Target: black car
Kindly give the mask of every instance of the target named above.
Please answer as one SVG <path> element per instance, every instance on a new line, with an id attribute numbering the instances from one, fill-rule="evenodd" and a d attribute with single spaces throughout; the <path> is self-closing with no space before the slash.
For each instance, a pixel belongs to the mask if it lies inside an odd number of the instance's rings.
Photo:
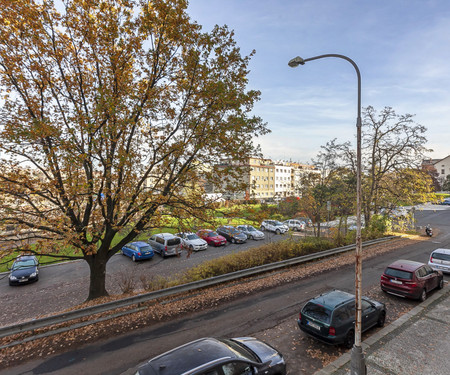
<path id="1" fill-rule="evenodd" d="M 308 301 L 302 309 L 299 316 L 298 323 L 300 329 L 309 335 L 327 344 L 344 344 L 347 348 L 351 348 L 354 342 L 355 310 L 355 296 L 349 293 L 337 290 L 333 290 L 320 295 Z M 365 331 L 374 326 L 382 327 L 385 321 L 386 309 L 384 304 L 370 299 L 366 297 L 362 297 L 362 331 Z"/>
<path id="2" fill-rule="evenodd" d="M 204 338 L 196 340 L 171 350 L 152 359 L 138 369 L 135 375 L 179 375 L 183 374 L 196 375 L 251 375 L 255 374 L 286 375 L 286 365 L 281 353 L 267 344 L 252 337 L 226 339 Z"/>
<path id="3" fill-rule="evenodd" d="M 229 242 L 234 243 L 243 243 L 247 241 L 247 236 L 235 227 L 227 225 L 228 226 L 223 226 L 218 228 L 217 231 L 218 234 L 226 238 Z"/>
<path id="4" fill-rule="evenodd" d="M 26 284 L 31 282 L 38 281 L 39 277 L 38 265 L 39 265 L 38 261 L 36 257 L 32 255 L 23 255 L 18 257 L 17 257 L 12 266 L 9 276 L 9 285 L 17 285 Z"/>

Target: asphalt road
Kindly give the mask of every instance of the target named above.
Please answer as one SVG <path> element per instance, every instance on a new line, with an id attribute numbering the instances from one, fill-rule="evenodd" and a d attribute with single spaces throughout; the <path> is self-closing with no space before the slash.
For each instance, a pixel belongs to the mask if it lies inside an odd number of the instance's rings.
<path id="1" fill-rule="evenodd" d="M 300 307 L 309 299 L 326 290 L 336 288 L 352 292 L 354 288 L 354 273 L 353 266 L 347 266 L 326 273 L 274 288 L 223 304 L 214 309 L 210 309 L 187 315 L 169 322 L 155 324 L 142 330 L 92 344 L 77 350 L 35 361 L 0 372 L 0 375 L 13 374 L 133 374 L 137 365 L 149 358 L 191 340 L 206 336 L 234 337 L 239 336 L 253 336 L 263 339 L 278 348 L 285 355 L 290 375 L 309 374 L 321 367 L 320 358 L 327 356 L 339 355 L 339 349 L 322 345 L 306 337 L 298 329 L 295 323 Z M 403 258 L 426 262 L 431 251 L 439 247 L 450 248 L 450 209 L 435 211 L 417 211 L 416 215 L 419 225 L 432 224 L 437 236 L 363 262 L 363 292 L 378 290 L 379 278 L 385 266 L 396 259 Z M 390 304 L 403 304 L 410 307 L 418 303 L 389 295 Z M 447 274 L 446 281 L 450 279 Z"/>

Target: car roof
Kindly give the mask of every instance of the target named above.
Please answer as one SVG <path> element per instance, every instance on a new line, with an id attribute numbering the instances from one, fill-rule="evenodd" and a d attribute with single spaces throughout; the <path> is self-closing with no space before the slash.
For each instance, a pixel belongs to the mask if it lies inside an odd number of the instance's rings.
<path id="1" fill-rule="evenodd" d="M 158 233 L 154 235 L 159 236 L 164 238 L 169 237 L 175 237 L 175 235 L 171 233 Z"/>
<path id="2" fill-rule="evenodd" d="M 36 256 L 32 255 L 20 255 L 16 257 L 15 261 L 20 261 L 33 260 L 37 260 Z"/>
<path id="3" fill-rule="evenodd" d="M 330 309 L 334 309 L 337 306 L 343 303 L 354 299 L 355 297 L 353 294 L 346 292 L 338 290 L 333 290 L 322 294 L 314 298 L 309 301 L 310 302 L 321 305 Z"/>
<path id="4" fill-rule="evenodd" d="M 450 249 L 441 248 L 437 248 L 439 249 L 435 249 L 432 253 L 434 254 L 435 253 L 441 253 L 450 255 Z"/>
<path id="5" fill-rule="evenodd" d="M 233 358 L 241 358 L 238 354 L 224 342 L 218 339 L 212 338 L 203 338 L 188 343 L 173 349 L 154 358 L 147 362 L 147 366 L 151 367 L 155 372 L 155 374 L 182 374 L 188 371 L 206 364 L 223 358 L 225 360 Z"/>
<path id="6" fill-rule="evenodd" d="M 136 241 L 129 243 L 129 245 L 132 244 L 136 246 L 142 247 L 146 246 L 150 246 L 147 242 L 141 241 Z"/>
<path id="7" fill-rule="evenodd" d="M 409 260 L 405 260 L 401 259 L 392 263 L 387 267 L 406 271 L 412 272 L 424 265 L 425 264 L 418 262 Z"/>

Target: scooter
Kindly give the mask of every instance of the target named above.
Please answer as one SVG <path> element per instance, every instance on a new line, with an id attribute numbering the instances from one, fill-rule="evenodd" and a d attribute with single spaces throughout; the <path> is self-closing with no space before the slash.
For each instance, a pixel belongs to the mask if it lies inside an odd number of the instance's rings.
<path id="1" fill-rule="evenodd" d="M 427 236 L 432 237 L 433 232 L 431 227 L 427 226 L 425 229 L 426 233 Z"/>

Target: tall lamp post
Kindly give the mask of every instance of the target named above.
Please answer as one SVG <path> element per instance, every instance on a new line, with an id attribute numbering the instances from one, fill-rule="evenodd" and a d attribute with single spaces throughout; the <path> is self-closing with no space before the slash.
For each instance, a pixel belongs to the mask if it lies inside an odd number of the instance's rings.
<path id="1" fill-rule="evenodd" d="M 343 59 L 351 63 L 355 70 L 357 75 L 358 92 L 357 109 L 357 120 L 356 124 L 357 130 L 357 191 L 356 228 L 355 273 L 355 303 L 356 307 L 355 326 L 355 340 L 351 355 L 351 375 L 366 375 L 366 369 L 364 355 L 361 344 L 361 329 L 362 315 L 361 311 L 362 281 L 362 253 L 361 230 L 361 128 L 362 124 L 361 119 L 361 77 L 359 69 L 357 65 L 353 60 L 346 56 L 338 54 L 326 54 L 304 59 L 298 56 L 290 60 L 288 64 L 291 67 L 296 67 L 304 64 L 309 61 L 331 57 Z"/>

